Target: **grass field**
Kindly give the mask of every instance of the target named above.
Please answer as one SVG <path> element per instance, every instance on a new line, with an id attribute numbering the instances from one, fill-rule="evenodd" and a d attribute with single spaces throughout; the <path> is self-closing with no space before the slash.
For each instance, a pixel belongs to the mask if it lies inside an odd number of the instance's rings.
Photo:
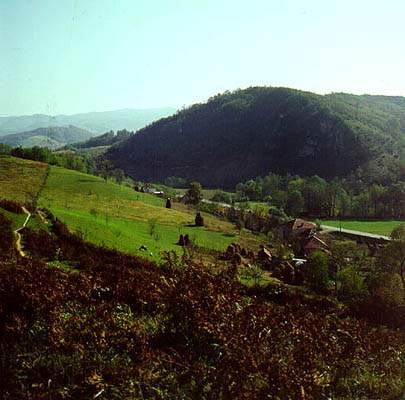
<path id="1" fill-rule="evenodd" d="M 72 230 L 81 234 L 86 240 L 131 253 L 158 259 L 162 250 L 175 250 L 181 254 L 182 248 L 176 244 L 180 234 L 188 234 L 194 243 L 207 249 L 224 250 L 229 243 L 236 241 L 249 248 L 257 248 L 260 238 L 246 231 L 239 234 L 232 224 L 208 214 L 204 214 L 205 227 L 194 227 L 195 211 L 182 204 L 173 203 L 173 209 L 165 209 L 165 199 L 144 193 L 135 192 L 132 188 L 104 180 L 99 177 L 51 166 L 47 180 L 38 200 L 38 207 L 48 208 Z M 0 197 L 15 200 L 24 204 L 29 203 L 37 193 L 43 183 L 48 166 L 44 164 L 11 157 L 0 157 Z M 12 219 L 15 229 L 22 225 L 26 215 L 16 215 L 9 213 L 8 217 Z M 33 215 L 27 226 L 34 228 L 45 227 L 38 216 Z M 144 244 L 148 250 L 143 252 L 138 249 Z"/>
<path id="2" fill-rule="evenodd" d="M 367 221 L 349 220 L 341 221 L 341 228 L 346 229 L 369 233 L 378 234 L 386 236 L 390 235 L 393 229 L 402 223 L 405 223 L 404 221 L 393 220 L 383 221 Z M 339 227 L 339 221 L 335 220 L 322 220 L 321 224 L 335 227 Z"/>
<path id="3" fill-rule="evenodd" d="M 47 169 L 47 164 L 26 160 L 5 156 L 0 156 L 0 198 L 5 198 L 17 201 L 24 204 L 30 202 L 37 193 L 44 179 Z"/>
<path id="4" fill-rule="evenodd" d="M 87 240 L 131 253 L 147 255 L 138 249 L 142 244 L 148 248 L 147 254 L 153 253 L 153 258 L 157 258 L 159 253 L 164 250 L 174 250 L 181 252 L 182 248 L 176 245 L 180 233 L 189 235 L 192 240 L 198 245 L 209 249 L 222 250 L 230 243 L 238 239 L 233 225 L 209 215 L 204 215 L 205 227 L 194 227 L 194 211 L 171 209 L 166 209 L 164 200 L 153 195 L 136 192 L 131 188 L 110 182 L 106 182 L 101 178 L 57 167 L 51 167 L 49 176 L 45 187 L 41 194 L 38 205 L 49 209 L 61 220 L 76 232 L 80 232 L 83 236 Z"/>

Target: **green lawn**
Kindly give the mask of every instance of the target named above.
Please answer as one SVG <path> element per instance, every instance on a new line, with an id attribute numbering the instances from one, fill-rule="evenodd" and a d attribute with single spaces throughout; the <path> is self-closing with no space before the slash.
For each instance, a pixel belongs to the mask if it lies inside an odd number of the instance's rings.
<path id="1" fill-rule="evenodd" d="M 81 232 L 86 240 L 136 254 L 146 254 L 138 249 L 141 245 L 145 245 L 148 249 L 147 253 L 153 252 L 153 258 L 158 258 L 158 254 L 164 250 L 176 250 L 181 253 L 182 248 L 176 244 L 180 233 L 187 233 L 197 245 L 210 249 L 223 250 L 231 242 L 237 240 L 236 231 L 232 224 L 220 220 L 210 215 L 204 215 L 206 226 L 202 228 L 193 227 L 195 212 L 165 208 L 165 200 L 150 194 L 136 192 L 131 188 L 110 182 L 106 182 L 101 178 L 57 167 L 51 167 L 49 176 L 45 187 L 41 194 L 38 206 L 50 209 L 56 216 L 76 232 Z M 151 220 L 155 220 L 155 230 L 151 233 Z"/>
<path id="2" fill-rule="evenodd" d="M 401 224 L 401 223 L 405 223 L 405 221 L 392 220 L 384 221 L 367 221 L 349 220 L 341 221 L 341 228 L 346 229 L 358 231 L 389 236 L 394 228 Z M 339 227 L 339 220 L 322 220 L 321 223 L 323 225 L 327 225 L 337 227 Z"/>

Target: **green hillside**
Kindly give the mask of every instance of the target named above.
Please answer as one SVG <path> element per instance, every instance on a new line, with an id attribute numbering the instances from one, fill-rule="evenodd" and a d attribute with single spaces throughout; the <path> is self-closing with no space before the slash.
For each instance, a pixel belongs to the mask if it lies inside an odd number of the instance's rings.
<path id="1" fill-rule="evenodd" d="M 229 243 L 239 240 L 234 225 L 204 213 L 205 227 L 194 227 L 195 212 L 184 207 L 165 209 L 165 200 L 150 194 L 135 192 L 132 188 L 101 179 L 102 178 L 58 167 L 49 166 L 49 176 L 45 177 L 49 165 L 12 157 L 0 157 L 0 198 L 12 199 L 28 205 L 37 195 L 46 177 L 46 182 L 38 196 L 37 207 L 49 209 L 58 219 L 67 224 L 70 229 L 81 234 L 88 241 L 126 252 L 151 257 L 157 259 L 161 251 L 176 250 L 180 255 L 183 249 L 176 244 L 180 234 L 188 234 L 195 244 L 206 249 L 224 250 Z M 141 245 L 147 246 L 147 251 L 139 251 Z"/>
<path id="2" fill-rule="evenodd" d="M 405 130 L 405 99 L 400 97 L 358 96 L 343 94 L 321 95 L 284 88 L 255 87 L 226 93 L 213 97 L 203 104 L 197 104 L 170 117 L 162 119 L 139 131 L 136 135 L 110 149 L 106 155 L 119 167 L 137 179 L 148 181 L 163 181 L 166 177 L 173 176 L 200 181 L 204 186 L 232 188 L 239 182 L 261 175 L 265 175 L 270 171 L 281 174 L 317 175 L 325 177 L 345 176 L 351 171 L 369 161 L 385 154 L 397 156 L 401 152 Z"/>
<path id="3" fill-rule="evenodd" d="M 403 302 L 399 276 L 386 274 L 377 287 L 378 295 L 371 291 L 357 291 L 347 300 L 337 297 L 326 279 L 322 292 L 308 280 L 295 280 L 268 270 L 269 259 L 247 254 L 243 265 L 235 265 L 236 259 L 226 259 L 213 250 L 222 250 L 232 241 L 251 241 L 257 250 L 258 240 L 267 238 L 242 231 L 236 236 L 233 225 L 204 214 L 206 226 L 201 228 L 192 227 L 195 211 L 175 202 L 172 209 L 166 209 L 164 200 L 87 174 L 10 157 L 0 157 L 0 198 L 15 199 L 30 206 L 32 215 L 28 228 L 16 233 L 28 214 L 13 202 L 2 202 L 0 209 L 0 340 L 3 361 L 0 377 L 0 393 L 11 399 L 33 398 L 178 399 L 199 398 L 203 391 L 206 399 L 320 398 L 399 398 L 403 392 L 404 336 L 401 331 Z M 369 258 L 363 258 L 363 248 L 359 246 L 354 254 L 352 241 L 339 241 L 339 259 L 357 263 L 355 267 L 369 266 Z M 160 251 L 173 249 L 180 255 L 183 249 L 175 244 L 180 232 L 187 233 L 203 249 L 190 246 L 187 250 L 189 257 L 180 258 L 158 256 Z M 291 245 L 285 246 L 274 234 L 270 251 L 279 266 L 293 267 L 284 257 L 292 257 Z M 350 293 L 355 276 L 351 273 L 335 280 L 339 293 Z M 315 259 L 329 260 L 325 253 L 315 252 L 306 262 L 316 269 Z M 61 222 L 53 219 L 43 210 L 35 214 L 35 205 L 49 209 Z M 346 276 L 350 279 L 348 291 L 343 292 Z M 139 250 L 140 244 L 149 247 L 144 253 Z M 350 308 L 352 299 L 356 300 L 356 309 Z M 357 316 L 358 304 L 365 312 Z"/>
<path id="4" fill-rule="evenodd" d="M 145 245 L 154 257 L 162 250 L 182 250 L 176 244 L 180 233 L 187 234 L 200 246 L 213 249 L 222 250 L 237 237 L 231 224 L 220 221 L 208 215 L 205 216 L 207 226 L 203 228 L 188 226 L 194 224 L 194 213 L 183 212 L 173 209 L 166 209 L 164 200 L 149 194 L 139 193 L 128 187 L 105 181 L 100 178 L 57 167 L 51 167 L 49 177 L 45 187 L 39 199 L 39 206 L 50 209 L 55 216 L 64 222 L 76 232 L 81 232 L 86 240 L 122 250 L 126 252 L 145 254 L 139 251 L 140 245 Z M 153 233 L 150 231 L 154 222 L 155 226 Z"/>
<path id="5" fill-rule="evenodd" d="M 31 202 L 36 196 L 44 181 L 48 169 L 48 165 L 43 163 L 6 156 L 0 156 L 0 198 L 4 198 L 16 201 L 25 204 Z"/>

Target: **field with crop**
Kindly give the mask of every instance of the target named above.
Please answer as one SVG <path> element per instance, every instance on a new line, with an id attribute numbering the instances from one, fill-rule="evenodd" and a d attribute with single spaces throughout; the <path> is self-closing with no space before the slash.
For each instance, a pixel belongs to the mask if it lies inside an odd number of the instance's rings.
<path id="1" fill-rule="evenodd" d="M 390 235 L 393 229 L 402 223 L 405 223 L 404 221 L 395 220 L 377 221 L 371 221 L 349 220 L 341 220 L 341 226 L 342 228 L 361 232 L 365 232 L 374 234 L 378 234 L 386 236 Z M 321 223 L 323 225 L 336 227 L 340 227 L 340 222 L 337 220 L 322 220 Z"/>

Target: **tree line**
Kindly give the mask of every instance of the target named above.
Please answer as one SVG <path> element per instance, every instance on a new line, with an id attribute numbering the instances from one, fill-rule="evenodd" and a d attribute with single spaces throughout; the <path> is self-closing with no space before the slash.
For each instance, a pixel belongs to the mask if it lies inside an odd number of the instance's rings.
<path id="1" fill-rule="evenodd" d="M 371 178 L 372 169 L 377 167 L 373 164 L 357 170 L 344 179 L 335 178 L 330 181 L 316 175 L 308 177 L 302 177 L 298 175 L 279 175 L 273 173 L 237 184 L 235 189 L 236 193 L 233 198 L 228 195 L 218 195 L 214 199 L 227 202 L 232 201 L 257 201 L 264 202 L 283 210 L 289 215 L 294 216 L 304 215 L 318 217 L 380 219 L 403 219 L 405 215 L 405 184 L 403 176 L 404 171 L 398 160 L 395 165 L 391 166 L 392 174 L 384 173 L 384 179 Z"/>

